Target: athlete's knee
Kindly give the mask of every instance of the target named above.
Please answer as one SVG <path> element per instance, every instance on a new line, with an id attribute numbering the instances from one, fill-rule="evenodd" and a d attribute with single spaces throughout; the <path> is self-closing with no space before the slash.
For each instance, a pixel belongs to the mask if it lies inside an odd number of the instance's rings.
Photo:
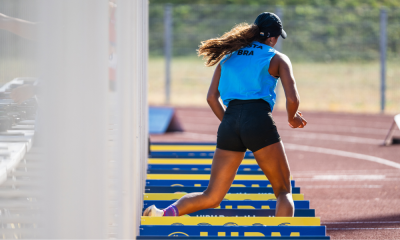
<path id="1" fill-rule="evenodd" d="M 281 193 L 286 193 L 284 194 L 288 193 L 291 193 L 292 191 L 291 185 L 290 182 L 287 184 L 283 184 L 279 187 L 278 192 Z"/>
<path id="2" fill-rule="evenodd" d="M 292 192 L 292 190 L 291 185 L 289 180 L 289 183 L 282 183 L 273 185 L 273 190 L 276 197 L 277 197 L 282 194 L 282 195 L 287 194 L 293 193 Z"/>
<path id="3" fill-rule="evenodd" d="M 208 207 L 206 208 L 217 208 L 220 204 L 223 199 L 224 198 L 222 198 L 216 194 L 214 194 L 206 191 L 202 194 L 206 197 L 205 200 L 204 204 Z"/>
<path id="4" fill-rule="evenodd" d="M 209 207 L 207 208 L 215 208 L 219 207 L 222 200 L 218 199 L 212 199 L 209 203 Z"/>
<path id="5" fill-rule="evenodd" d="M 280 192 L 279 191 L 276 195 L 278 196 L 276 197 L 283 196 L 290 196 L 293 194 L 291 192 L 284 190 Z"/>

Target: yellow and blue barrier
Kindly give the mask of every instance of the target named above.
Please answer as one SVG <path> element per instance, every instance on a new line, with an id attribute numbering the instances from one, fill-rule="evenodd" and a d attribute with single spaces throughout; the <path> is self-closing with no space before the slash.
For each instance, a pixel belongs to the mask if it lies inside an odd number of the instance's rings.
<path id="1" fill-rule="evenodd" d="M 217 237 L 214 239 L 224 239 L 231 236 L 234 239 L 239 239 L 243 237 L 242 239 L 268 239 L 269 236 L 273 239 L 317 239 L 329 239 L 329 237 L 325 237 L 325 227 L 321 226 L 151 226 L 145 225 L 140 228 L 140 235 L 144 237 L 140 239 L 151 239 L 144 236 L 173 237 L 190 237 L 190 239 L 198 239 L 194 237 L 198 237 L 201 239 L 212 237 Z"/>
<path id="2" fill-rule="evenodd" d="M 141 217 L 141 225 L 195 225 L 202 226 L 200 225 L 223 226 L 320 226 L 320 219 L 317 217 Z"/>
<path id="3" fill-rule="evenodd" d="M 268 201 L 259 201 L 255 200 L 251 201 L 247 200 L 223 200 L 217 208 L 218 209 L 275 209 L 276 207 L 276 201 L 272 200 Z M 152 205 L 154 205 L 160 208 L 165 208 L 174 203 L 176 201 L 172 200 L 145 200 L 144 203 L 144 208 L 146 208 Z M 310 204 L 308 200 L 295 200 L 294 202 L 295 210 L 300 209 L 310 209 Z"/>
<path id="4" fill-rule="evenodd" d="M 169 166 L 186 165 L 194 164 L 203 165 L 207 165 L 211 166 L 212 162 L 212 157 L 202 158 L 153 158 L 153 157 L 148 159 L 148 164 L 153 165 L 160 164 L 171 165 Z M 254 165 L 258 167 L 258 165 L 255 159 L 251 159 L 244 159 L 241 164 L 242 165 Z"/>
<path id="5" fill-rule="evenodd" d="M 281 239 L 330 239 L 326 234 L 326 227 L 320 225 L 320 219 L 315 216 L 315 210 L 310 208 L 310 204 L 300 192 L 300 188 L 296 186 L 295 180 L 291 180 L 291 184 L 295 207 L 295 217 L 275 217 L 276 199 L 270 183 L 258 166 L 251 152 L 247 152 L 230 189 L 218 208 L 210 209 L 205 209 L 180 217 L 141 217 L 140 235 L 137 239 L 165 239 L 169 238 L 202 239 Z M 212 160 L 216 144 L 206 143 L 178 143 L 166 144 L 151 144 L 151 155 L 148 161 L 148 171 L 144 196 L 144 209 L 154 204 L 161 209 L 170 205 L 176 200 L 190 192 L 203 192 L 209 183 Z"/>
<path id="6" fill-rule="evenodd" d="M 168 180 L 162 179 L 164 180 L 156 179 L 150 179 L 146 180 L 146 186 L 161 186 L 182 187 L 206 187 L 208 186 L 209 180 L 176 180 L 177 179 Z M 234 180 L 231 186 L 232 187 L 272 187 L 269 181 L 267 180 Z M 291 179 L 291 186 L 295 188 L 295 181 Z"/>
<path id="7" fill-rule="evenodd" d="M 209 180 L 210 178 L 210 174 L 180 174 L 177 173 L 173 174 L 147 174 L 147 178 L 148 180 L 152 179 L 173 180 L 171 179 L 178 180 Z M 234 179 L 235 180 L 262 180 L 266 181 L 268 180 L 265 175 L 261 175 L 243 174 L 241 175 L 236 175 Z"/>
<path id="8" fill-rule="evenodd" d="M 275 209 L 223 209 L 219 208 L 221 209 L 206 209 L 185 215 L 185 216 L 198 217 L 274 217 L 275 215 Z M 294 215 L 296 217 L 315 217 L 315 210 L 313 209 L 296 209 Z"/>
<path id="9" fill-rule="evenodd" d="M 263 201 L 276 200 L 276 196 L 273 194 L 231 194 L 229 193 L 225 195 L 224 200 L 254 200 Z M 187 194 L 185 193 L 145 193 L 144 196 L 144 200 L 177 200 Z M 304 195 L 302 194 L 292 194 L 293 200 L 304 200 Z"/>
<path id="10" fill-rule="evenodd" d="M 151 186 L 146 186 L 145 191 L 145 193 L 176 193 L 183 192 L 188 193 L 197 192 L 201 192 L 205 191 L 207 187 L 179 187 Z M 263 188 L 257 187 L 259 188 L 251 187 L 233 187 L 228 190 L 228 193 L 245 194 L 272 194 L 274 193 L 272 187 L 261 187 Z M 300 194 L 300 188 L 296 187 L 292 187 L 292 193 L 296 194 Z"/>

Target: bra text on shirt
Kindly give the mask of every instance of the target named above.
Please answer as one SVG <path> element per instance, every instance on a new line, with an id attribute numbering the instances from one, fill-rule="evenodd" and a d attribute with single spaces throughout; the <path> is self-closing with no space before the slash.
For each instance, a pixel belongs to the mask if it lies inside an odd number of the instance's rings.
<path id="1" fill-rule="evenodd" d="M 236 55 L 243 55 L 247 56 L 254 55 L 254 52 L 252 51 L 249 52 L 248 50 L 238 50 L 238 54 Z"/>

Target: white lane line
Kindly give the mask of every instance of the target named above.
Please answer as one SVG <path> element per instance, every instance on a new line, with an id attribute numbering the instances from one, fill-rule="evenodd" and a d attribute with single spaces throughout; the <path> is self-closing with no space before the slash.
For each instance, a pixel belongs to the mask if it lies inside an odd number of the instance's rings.
<path id="1" fill-rule="evenodd" d="M 382 188 L 382 185 L 316 185 L 314 186 L 301 186 L 301 189 L 343 189 L 352 188 L 356 189 L 369 188 Z"/>
<path id="2" fill-rule="evenodd" d="M 324 222 L 320 224 L 399 224 L 400 222 L 400 221 L 366 221 L 364 222 Z"/>
<path id="3" fill-rule="evenodd" d="M 311 126 L 307 126 L 304 130 L 308 131 L 308 130 L 312 131 L 321 132 L 331 132 L 338 133 L 338 132 L 360 134 L 367 134 L 385 136 L 386 133 L 387 135 L 388 129 L 376 128 L 370 128 L 364 127 L 366 128 L 358 127 L 353 127 L 333 126 L 317 125 L 313 125 Z M 286 127 L 286 122 L 282 122 L 281 125 Z M 282 129 L 278 128 L 279 132 Z"/>
<path id="4" fill-rule="evenodd" d="M 301 132 L 295 132 L 287 130 L 280 130 L 279 133 L 284 136 L 288 137 L 299 138 L 303 138 L 319 140 L 335 141 L 342 142 L 358 143 L 363 144 L 377 145 L 381 145 L 383 144 L 383 140 L 381 139 L 377 139 L 358 137 L 340 135 L 332 134 L 315 133 L 305 132 L 299 133 Z"/>
<path id="5" fill-rule="evenodd" d="M 400 181 L 400 178 L 386 178 L 384 179 L 367 180 L 356 180 L 358 179 L 347 180 L 341 179 L 343 180 L 333 180 L 334 181 L 349 181 L 347 182 L 356 181 L 380 181 L 378 182 L 385 181 Z M 307 182 L 308 181 L 321 182 L 321 180 L 319 179 L 310 178 L 306 178 L 296 177 L 296 181 L 303 182 L 303 181 Z M 328 181 L 332 181 L 332 180 L 328 180 Z M 294 174 L 293 176 L 295 176 Z"/>
<path id="6" fill-rule="evenodd" d="M 310 121 L 313 125 L 319 126 L 323 125 L 322 129 L 326 129 L 330 127 L 325 125 L 328 123 L 332 124 L 340 123 L 336 125 L 331 126 L 334 128 L 346 129 L 345 132 L 349 132 L 349 130 L 356 133 L 367 133 L 386 134 L 388 130 L 381 127 L 383 126 L 390 126 L 390 121 L 388 122 L 381 121 L 379 122 L 375 119 L 371 121 L 365 122 L 369 119 L 365 117 L 364 121 L 365 125 L 369 125 L 371 126 L 359 127 L 353 127 L 359 125 L 360 120 L 356 120 L 344 119 L 340 117 L 332 118 L 320 118 L 322 117 L 307 119 L 306 115 L 306 119 Z M 181 114 L 183 113 L 177 113 L 178 118 L 185 118 L 185 122 L 184 125 L 191 124 L 195 124 L 201 120 L 201 122 L 210 122 L 217 125 L 221 122 L 213 115 L 204 115 L 204 113 L 199 114 L 195 113 Z M 287 116 L 273 116 L 274 120 L 278 125 L 287 126 Z M 371 129 L 372 131 L 368 130 Z"/>
<path id="7" fill-rule="evenodd" d="M 318 117 L 316 118 L 309 118 L 308 120 L 314 124 L 319 125 L 325 125 L 329 124 L 332 125 L 337 124 L 341 126 L 351 127 L 359 125 L 359 124 L 361 120 L 359 119 L 344 119 L 340 117 Z M 388 122 L 384 121 L 379 121 L 375 119 L 371 119 L 371 121 L 368 121 L 368 118 L 364 118 L 363 121 L 365 128 L 368 128 L 383 129 L 379 127 L 386 126 L 390 127 L 391 121 L 390 123 L 390 119 Z M 275 121 L 281 121 L 286 123 L 287 121 L 286 117 L 274 116 L 273 117 Z M 307 119 L 307 116 L 304 117 Z M 315 120 L 314 122 L 312 121 Z"/>
<path id="8" fill-rule="evenodd" d="M 364 160 L 374 162 L 385 165 L 400 169 L 400 164 L 393 161 L 388 160 L 381 158 L 368 155 L 338 150 L 325 148 L 308 146 L 295 144 L 284 143 L 285 148 L 292 150 L 304 151 L 311 152 L 327 154 Z M 216 141 L 216 135 L 196 133 L 184 132 L 178 135 L 182 136 L 180 137 L 185 137 L 193 139 L 198 139 L 210 141 Z"/>
<path id="9" fill-rule="evenodd" d="M 321 180 L 329 180 L 333 181 L 338 180 L 381 180 L 386 178 L 386 176 L 384 175 L 316 175 L 312 177 L 314 178 L 312 179 Z"/>
<path id="10" fill-rule="evenodd" d="M 339 156 L 352 158 L 369 161 L 389 166 L 399 169 L 400 169 L 400 164 L 396 162 L 377 157 L 372 156 L 363 154 L 356 153 L 345 151 L 332 149 L 317 147 L 285 143 L 284 145 L 286 149 L 294 150 L 311 152 L 327 154 Z"/>
<path id="11" fill-rule="evenodd" d="M 346 230 L 400 230 L 400 228 L 327 228 L 327 230 L 341 230 L 339 231 Z"/>
<path id="12" fill-rule="evenodd" d="M 383 174 L 386 176 L 400 176 L 400 171 L 399 171 L 395 169 L 378 169 L 370 170 L 372 169 L 368 169 L 366 170 L 336 170 L 316 171 L 292 171 L 292 174 L 298 176 L 306 176 L 322 174 Z"/>
<path id="13" fill-rule="evenodd" d="M 341 135 L 333 134 L 318 133 L 310 132 L 302 131 L 304 132 L 298 132 L 291 130 L 279 130 L 280 134 L 285 137 L 297 138 L 301 138 L 317 140 L 344 142 L 363 144 L 376 145 L 383 145 L 383 140 L 379 139 L 359 137 Z M 199 139 L 203 139 L 205 135 L 205 139 L 210 139 L 211 134 L 201 134 L 197 133 L 181 132 L 183 133 L 174 133 L 183 136 L 196 136 L 192 134 L 199 136 Z M 208 125 L 208 131 L 209 130 L 216 130 Z M 199 124 L 196 124 L 196 129 L 199 130 Z M 212 139 L 214 141 L 216 140 L 216 134 Z M 200 127 L 204 130 L 207 127 Z"/>

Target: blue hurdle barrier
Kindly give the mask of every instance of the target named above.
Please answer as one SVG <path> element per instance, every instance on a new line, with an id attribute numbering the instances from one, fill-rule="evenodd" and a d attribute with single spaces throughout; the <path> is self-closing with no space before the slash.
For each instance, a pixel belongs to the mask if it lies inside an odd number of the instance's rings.
<path id="1" fill-rule="evenodd" d="M 164 226 L 166 225 L 150 226 L 142 225 L 140 228 L 140 235 L 144 236 L 148 235 L 153 236 L 165 236 L 174 237 L 178 236 L 195 237 L 205 236 L 214 237 L 237 237 L 254 236 L 263 237 L 261 236 L 269 237 L 274 236 L 287 237 L 294 236 L 298 237 L 305 236 L 309 237 L 316 236 L 324 236 L 326 231 L 326 226 Z"/>
<path id="2" fill-rule="evenodd" d="M 201 170 L 209 170 L 211 169 L 211 165 L 206 165 L 186 164 L 174 165 L 170 164 L 149 164 L 147 169 L 156 170 L 163 169 L 168 170 L 172 169 L 183 170 L 194 170 L 192 171 Z M 260 167 L 257 165 L 240 165 L 238 169 L 238 170 L 245 171 L 262 171 Z"/>
<path id="3" fill-rule="evenodd" d="M 176 235 L 175 237 L 174 235 L 174 239 L 182 239 L 205 240 L 203 239 L 212 240 L 235 239 L 236 240 L 256 240 L 254 239 L 261 240 L 259 239 L 266 240 L 274 240 L 272 239 L 279 240 L 294 240 L 292 239 L 299 240 L 328 240 L 331 238 L 328 236 L 319 236 L 293 237 L 242 237 L 192 237 L 188 238 L 188 236 L 180 236 Z M 171 239 L 171 237 L 167 236 L 137 236 L 136 240 L 137 239 L 150 240 Z"/>
<path id="4" fill-rule="evenodd" d="M 209 180 L 159 180 L 153 179 L 155 180 L 146 180 L 146 186 L 182 186 L 182 187 L 186 186 L 207 187 L 209 182 Z M 268 187 L 271 183 L 267 180 L 234 180 L 232 184 L 232 187 L 239 185 L 243 185 L 243 187 Z M 295 188 L 295 180 L 291 180 L 291 186 Z"/>
<path id="5" fill-rule="evenodd" d="M 240 201 L 234 200 L 223 200 L 220 204 L 220 208 L 224 209 L 229 208 L 234 209 L 238 209 L 238 207 L 245 208 L 250 209 L 248 208 L 259 209 L 275 209 L 276 207 L 276 200 L 262 201 L 258 201 L 238 200 Z M 144 203 L 144 208 L 146 208 L 152 205 L 155 205 L 160 208 L 165 208 L 174 203 L 176 201 L 170 200 L 145 200 Z M 295 200 L 294 203 L 295 209 L 310 209 L 310 204 L 308 200 Z"/>
<path id="6" fill-rule="evenodd" d="M 193 151 L 181 151 L 177 152 L 167 151 L 151 151 L 149 158 L 212 158 L 214 154 L 214 151 L 197 151 L 199 152 Z M 249 151 L 245 153 L 245 159 L 254 159 L 254 157 L 253 153 Z"/>
<path id="7" fill-rule="evenodd" d="M 211 170 L 183 170 L 165 169 L 150 169 L 146 171 L 149 174 L 210 174 L 211 172 Z M 265 174 L 261 171 L 248 171 L 238 170 L 237 173 L 237 175 L 263 175 Z"/>
<path id="8" fill-rule="evenodd" d="M 207 187 L 177 187 L 155 186 L 146 186 L 145 189 L 145 193 L 169 193 L 184 192 L 188 193 L 197 192 L 201 192 L 205 191 Z M 244 194 L 257 193 L 263 194 L 268 193 L 274 193 L 272 188 L 270 187 L 261 187 L 257 188 L 253 187 L 233 187 L 228 190 L 228 193 L 240 193 Z M 295 194 L 299 194 L 300 192 L 300 188 L 296 187 L 292 187 L 292 193 Z"/>
<path id="9" fill-rule="evenodd" d="M 187 216 L 198 217 L 240 217 L 238 216 L 245 217 L 274 217 L 275 215 L 275 209 L 204 209 L 206 210 L 201 210 L 193 213 L 187 214 L 186 213 Z M 295 209 L 294 216 L 295 217 L 315 217 L 315 210 L 313 209 Z M 144 207 L 143 212 L 145 209 Z"/>

